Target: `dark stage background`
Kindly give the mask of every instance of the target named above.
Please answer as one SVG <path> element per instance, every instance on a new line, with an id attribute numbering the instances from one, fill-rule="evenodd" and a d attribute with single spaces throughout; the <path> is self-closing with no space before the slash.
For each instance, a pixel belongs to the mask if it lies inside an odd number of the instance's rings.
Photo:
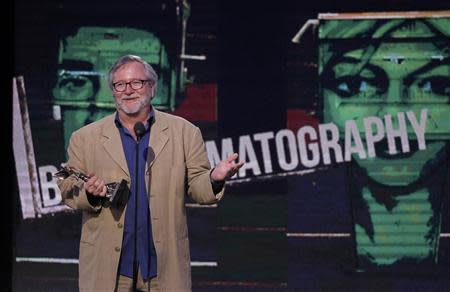
<path id="1" fill-rule="evenodd" d="M 166 46 L 170 68 L 181 78 L 185 78 L 185 89 L 167 87 L 177 92 L 163 110 L 185 117 L 201 128 L 206 141 L 214 141 L 220 147 L 222 138 L 231 138 L 237 151 L 240 137 L 267 132 L 276 133 L 284 129 L 296 130 L 303 125 L 317 125 L 323 122 L 321 90 L 319 84 L 319 41 L 312 31 L 305 32 L 300 46 L 290 41 L 308 19 L 316 19 L 319 13 L 334 12 L 435 11 L 450 9 L 448 1 L 298 1 L 245 1 L 189 0 L 190 8 L 185 37 L 185 54 L 206 55 L 206 61 L 184 60 L 188 75 L 183 76 L 178 69 L 182 34 L 179 19 L 174 11 L 178 1 L 44 1 L 17 0 L 14 5 L 14 76 L 23 76 L 31 128 L 36 167 L 56 166 L 65 160 L 65 132 L 64 117 L 56 120 L 54 107 L 59 102 L 56 96 L 59 46 L 66 33 L 80 26 L 124 26 L 143 27 L 154 32 Z M 287 172 L 274 162 L 271 175 L 258 175 L 250 171 L 230 182 L 223 200 L 214 208 L 201 208 L 189 201 L 187 207 L 192 262 L 193 291 L 449 291 L 448 267 L 450 238 L 441 236 L 438 254 L 439 264 L 422 266 L 413 264 L 411 270 L 402 265 L 383 269 L 360 270 L 355 239 L 355 222 L 352 211 L 352 200 L 349 195 L 349 163 L 322 165 L 310 174 L 302 166 Z M 78 255 L 81 215 L 67 210 L 51 209 L 57 205 L 44 206 L 35 216 L 26 219 L 14 168 L 10 208 L 14 209 L 12 240 L 12 291 L 77 291 Z M 441 234 L 449 234 L 449 148 L 447 143 L 443 152 L 447 155 L 440 175 L 444 178 Z M 52 262 L 48 259 L 66 259 L 66 263 Z M 54 199 L 56 195 L 50 191 L 49 198 Z M 258 151 L 257 160 L 263 161 Z"/>

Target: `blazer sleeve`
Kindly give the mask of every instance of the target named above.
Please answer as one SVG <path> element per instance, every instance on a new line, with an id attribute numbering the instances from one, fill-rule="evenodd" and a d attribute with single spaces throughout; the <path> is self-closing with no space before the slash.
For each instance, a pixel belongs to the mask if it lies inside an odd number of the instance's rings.
<path id="1" fill-rule="evenodd" d="M 58 181 L 58 186 L 61 192 L 63 202 L 68 206 L 74 209 L 95 212 L 99 212 L 101 208 L 101 204 L 92 205 L 88 200 L 88 196 L 84 188 L 84 182 L 72 175 L 64 179 Z M 78 131 L 73 133 L 70 139 L 68 150 L 68 158 L 67 166 L 72 167 L 86 174 L 86 169 L 85 162 L 88 157 L 85 157 L 87 144 L 83 140 L 83 136 Z"/>
<path id="2" fill-rule="evenodd" d="M 211 167 L 207 155 L 202 135 L 198 127 L 192 127 L 192 133 L 186 135 L 186 149 L 185 151 L 186 155 L 187 177 L 188 189 L 187 194 L 195 201 L 200 204 L 213 204 L 218 202 L 223 196 L 225 187 L 223 186 L 221 190 L 216 194 L 214 194 L 210 177 L 210 171 Z"/>

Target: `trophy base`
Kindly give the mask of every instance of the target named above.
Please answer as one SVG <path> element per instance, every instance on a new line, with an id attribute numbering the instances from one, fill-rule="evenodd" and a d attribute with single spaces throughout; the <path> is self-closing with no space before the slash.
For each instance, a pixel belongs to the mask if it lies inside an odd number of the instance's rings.
<path id="1" fill-rule="evenodd" d="M 108 195 L 108 200 L 110 205 L 114 207 L 120 207 L 125 206 L 128 200 L 129 194 L 129 189 L 126 180 L 122 179 L 123 180 L 119 183 L 113 183 L 112 188 L 113 186 L 113 191 L 109 197 Z"/>

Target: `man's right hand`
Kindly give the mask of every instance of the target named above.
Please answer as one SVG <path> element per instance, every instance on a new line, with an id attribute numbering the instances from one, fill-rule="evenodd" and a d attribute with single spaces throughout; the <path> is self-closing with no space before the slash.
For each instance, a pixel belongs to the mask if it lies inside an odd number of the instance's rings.
<path id="1" fill-rule="evenodd" d="M 97 177 L 93 173 L 89 175 L 89 180 L 84 183 L 84 187 L 87 193 L 94 196 L 99 197 L 104 197 L 106 196 L 107 188 L 105 185 L 103 180 Z"/>

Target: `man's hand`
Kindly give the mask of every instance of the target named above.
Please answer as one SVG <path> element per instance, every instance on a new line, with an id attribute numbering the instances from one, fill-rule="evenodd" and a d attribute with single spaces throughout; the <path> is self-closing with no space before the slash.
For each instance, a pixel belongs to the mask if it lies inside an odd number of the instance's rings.
<path id="1" fill-rule="evenodd" d="M 89 179 L 84 185 L 85 190 L 90 194 L 97 197 L 105 197 L 107 191 L 107 187 L 105 186 L 104 181 L 97 177 L 93 173 L 89 175 Z"/>
<path id="2" fill-rule="evenodd" d="M 235 174 L 236 174 L 240 167 L 241 168 L 244 164 L 243 160 L 238 163 L 233 162 L 238 158 L 238 154 L 236 153 L 235 153 L 231 155 L 225 160 L 220 161 L 215 167 L 213 171 L 211 173 L 211 179 L 216 182 L 219 182 L 227 180 Z"/>

